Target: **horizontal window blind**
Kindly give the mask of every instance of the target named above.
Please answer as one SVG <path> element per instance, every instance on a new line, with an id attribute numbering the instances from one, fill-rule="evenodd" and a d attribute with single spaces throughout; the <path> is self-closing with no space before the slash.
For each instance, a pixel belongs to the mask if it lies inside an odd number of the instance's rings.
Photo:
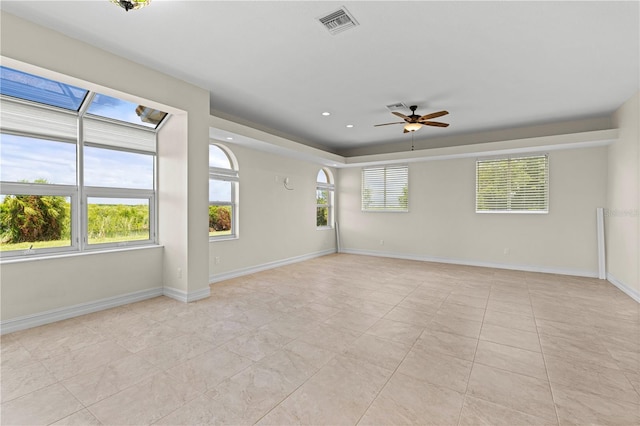
<path id="1" fill-rule="evenodd" d="M 44 107 L 39 107 L 12 101 L 6 99 L 2 99 L 0 107 L 0 127 L 3 131 L 34 136 L 43 136 L 47 138 L 70 140 L 77 140 L 77 115 Z"/>
<path id="2" fill-rule="evenodd" d="M 537 155 L 536 156 L 514 157 L 480 160 L 476 161 L 476 212 L 514 212 L 547 213 L 549 202 L 548 155 Z"/>
<path id="3" fill-rule="evenodd" d="M 84 124 L 84 141 L 91 144 L 156 153 L 156 137 L 155 132 L 121 125 L 114 123 L 94 119 L 86 117 L 83 122 Z"/>
<path id="4" fill-rule="evenodd" d="M 216 168 L 210 166 L 209 171 L 209 178 L 223 181 L 234 182 L 239 182 L 239 174 L 237 170 Z"/>
<path id="5" fill-rule="evenodd" d="M 363 211 L 408 211 L 408 165 L 398 165 L 396 166 L 386 166 L 366 168 L 362 169 L 362 179 L 361 202 Z"/>

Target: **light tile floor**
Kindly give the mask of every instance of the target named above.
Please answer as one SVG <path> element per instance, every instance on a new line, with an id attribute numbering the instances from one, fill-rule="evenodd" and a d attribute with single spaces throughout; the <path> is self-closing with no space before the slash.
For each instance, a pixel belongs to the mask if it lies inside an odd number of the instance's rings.
<path id="1" fill-rule="evenodd" d="M 443 425 L 502 424 L 507 425 L 596 424 L 639 425 L 640 421 L 640 306 L 606 281 L 583 278 L 348 255 L 332 255 L 215 284 L 210 298 L 189 305 L 161 297 L 3 336 L 1 340 L 1 424 L 114 424 L 242 424 L 279 425 L 289 424 L 348 425 L 432 424 Z"/>

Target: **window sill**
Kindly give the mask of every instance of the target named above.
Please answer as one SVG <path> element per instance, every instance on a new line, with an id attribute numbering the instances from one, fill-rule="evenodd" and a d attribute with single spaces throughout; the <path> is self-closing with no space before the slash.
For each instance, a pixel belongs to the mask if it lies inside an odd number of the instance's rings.
<path id="1" fill-rule="evenodd" d="M 316 230 L 320 231 L 325 230 L 332 230 L 335 228 L 331 226 L 323 226 L 321 227 L 316 227 Z"/>
<path id="2" fill-rule="evenodd" d="M 71 252 L 64 252 L 36 255 L 38 254 L 31 255 L 27 255 L 16 257 L 0 258 L 0 264 L 7 264 L 37 261 L 57 259 L 85 256 L 102 255 L 112 253 L 140 250 L 159 249 L 163 249 L 164 245 L 146 245 L 140 246 L 119 247 L 97 250 L 90 250 L 81 252 L 77 251 Z"/>
<path id="3" fill-rule="evenodd" d="M 476 211 L 477 214 L 516 214 L 514 215 L 529 214 L 540 215 L 549 214 L 549 211 L 520 211 L 515 210 L 511 211 Z"/>
<path id="4" fill-rule="evenodd" d="M 231 236 L 226 236 L 211 238 L 209 239 L 209 243 L 225 241 L 237 240 L 240 238 L 237 236 L 233 236 L 229 235 Z"/>

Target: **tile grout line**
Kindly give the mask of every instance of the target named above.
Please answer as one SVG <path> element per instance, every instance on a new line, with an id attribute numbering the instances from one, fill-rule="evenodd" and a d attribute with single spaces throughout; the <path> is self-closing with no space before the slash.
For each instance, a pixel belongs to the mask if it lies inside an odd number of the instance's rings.
<path id="1" fill-rule="evenodd" d="M 485 306 L 479 334 L 476 341 L 476 345 L 473 358 L 471 362 L 471 368 L 469 372 L 469 375 L 463 396 L 462 404 L 458 418 L 457 424 L 459 425 L 462 418 L 462 413 L 466 399 L 469 387 L 469 384 L 475 363 L 475 359 L 480 340 L 481 335 L 487 308 L 491 294 L 493 284 L 491 284 L 489 295 L 485 304 Z"/>
<path id="2" fill-rule="evenodd" d="M 398 364 L 389 377 L 381 387 L 367 407 L 357 421 L 356 421 L 355 425 L 357 425 L 361 422 L 363 418 L 385 388 L 391 379 L 397 372 L 399 368 L 405 360 L 408 355 L 414 348 L 417 342 L 427 329 L 428 326 L 425 326 L 424 329 L 419 336 L 415 339 L 410 348 Z M 429 322 L 430 324 L 433 319 L 433 315 Z M 408 294 L 411 294 L 417 290 L 415 290 Z M 406 299 L 409 295 L 402 299 Z"/>
<path id="3" fill-rule="evenodd" d="M 551 381 L 548 372 L 547 363 L 540 337 L 540 333 L 538 327 L 535 311 L 531 297 L 531 293 L 529 285 L 525 275 L 525 281 L 527 284 L 527 288 L 533 316 L 534 322 L 536 326 L 536 333 L 538 337 L 538 342 L 540 346 L 540 350 L 545 368 L 545 372 L 547 376 L 548 385 L 550 393 L 552 397 L 552 401 L 555 415 L 556 415 L 556 424 L 560 424 L 558 412 L 554 394 L 551 385 Z"/>

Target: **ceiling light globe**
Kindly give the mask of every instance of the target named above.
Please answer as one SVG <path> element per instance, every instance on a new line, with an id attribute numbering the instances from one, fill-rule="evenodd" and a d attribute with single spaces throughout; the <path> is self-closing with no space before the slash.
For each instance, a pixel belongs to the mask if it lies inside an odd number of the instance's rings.
<path id="1" fill-rule="evenodd" d="M 419 130 L 422 126 L 422 124 L 418 123 L 409 123 L 404 126 L 404 129 L 409 132 L 413 132 Z"/>

